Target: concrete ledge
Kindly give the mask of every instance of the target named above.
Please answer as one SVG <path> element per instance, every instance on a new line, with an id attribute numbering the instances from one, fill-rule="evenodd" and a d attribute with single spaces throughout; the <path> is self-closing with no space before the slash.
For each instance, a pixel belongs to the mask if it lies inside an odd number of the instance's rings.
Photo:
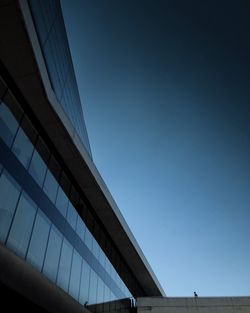
<path id="1" fill-rule="evenodd" d="M 149 298 L 138 298 L 136 304 L 138 313 L 143 313 L 147 311 L 154 313 L 190 313 L 194 312 L 205 313 L 250 313 L 250 297 L 209 297 L 185 298 L 183 297 L 177 298 L 147 297 Z"/>

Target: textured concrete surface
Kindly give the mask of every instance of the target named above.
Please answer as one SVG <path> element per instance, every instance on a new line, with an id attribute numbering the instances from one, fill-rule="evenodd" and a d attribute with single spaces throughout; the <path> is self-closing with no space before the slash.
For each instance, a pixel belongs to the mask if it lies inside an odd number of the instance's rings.
<path id="1" fill-rule="evenodd" d="M 207 297 L 185 298 L 173 298 L 151 297 L 146 298 L 138 298 L 136 302 L 138 313 L 200 313 L 250 313 L 250 297 Z"/>

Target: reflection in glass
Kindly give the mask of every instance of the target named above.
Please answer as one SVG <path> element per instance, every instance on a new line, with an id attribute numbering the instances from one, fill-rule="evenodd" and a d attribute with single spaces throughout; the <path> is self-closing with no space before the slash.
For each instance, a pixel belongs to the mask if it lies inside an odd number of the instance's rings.
<path id="1" fill-rule="evenodd" d="M 71 266 L 72 255 L 73 249 L 69 242 L 64 238 L 62 248 L 60 259 L 58 274 L 57 281 L 57 285 L 59 286 L 66 291 L 68 291 L 69 281 Z"/>
<path id="2" fill-rule="evenodd" d="M 101 303 L 104 302 L 104 284 L 102 280 L 100 279 L 102 278 L 98 278 L 97 291 L 97 303 Z"/>
<path id="3" fill-rule="evenodd" d="M 30 237 L 35 216 L 37 208 L 36 204 L 32 200 L 25 192 L 23 192 L 20 199 L 13 222 L 7 242 L 7 246 L 17 253 L 19 255 L 23 257 L 25 256 L 29 242 Z"/>
<path id="4" fill-rule="evenodd" d="M 49 220 L 41 210 L 39 209 L 37 213 L 37 214 L 31 239 L 27 256 L 27 260 L 32 264 L 39 270 L 41 270 L 43 263 L 46 248 L 49 232 L 51 222 Z"/>
<path id="5" fill-rule="evenodd" d="M 82 259 L 78 252 L 75 250 L 74 250 L 72 262 L 71 272 L 70 279 L 69 290 L 69 294 L 75 298 L 77 301 L 78 299 L 80 283 L 81 269 Z"/>
<path id="6" fill-rule="evenodd" d="M 56 206 L 64 217 L 66 217 L 67 210 L 68 204 L 69 201 L 62 188 L 59 185 L 58 194 L 57 192 Z"/>
<path id="7" fill-rule="evenodd" d="M 89 295 L 89 304 L 93 304 L 96 303 L 97 291 L 97 275 L 95 271 L 91 269 L 90 278 Z"/>
<path id="8" fill-rule="evenodd" d="M 111 297 L 110 292 L 111 294 L 111 292 L 108 286 L 105 284 L 104 289 L 104 302 L 106 302 L 110 301 Z"/>
<path id="9" fill-rule="evenodd" d="M 110 276 L 111 274 L 111 264 L 108 258 L 106 258 L 105 267 L 106 271 Z"/>
<path id="10" fill-rule="evenodd" d="M 19 125 L 15 118 L 12 114 L 8 107 L 3 103 L 1 103 L 0 106 L 0 135 L 1 137 L 8 146 L 9 147 L 10 147 L 13 141 L 15 135 L 17 131 Z"/>
<path id="11" fill-rule="evenodd" d="M 98 260 L 99 257 L 100 247 L 95 239 L 96 238 L 93 238 L 92 251 L 94 255 Z"/>
<path id="12" fill-rule="evenodd" d="M 59 260 L 61 247 L 62 240 L 62 236 L 60 232 L 57 229 L 57 228 L 52 225 L 50 232 L 48 244 L 43 269 L 43 273 L 53 282 L 55 282 L 56 278 Z"/>
<path id="13" fill-rule="evenodd" d="M 20 188 L 19 186 L 15 181 L 8 173 L 5 169 L 0 178 L 0 233 L 0 241 L 5 242 L 9 229 L 20 192 Z"/>
<path id="14" fill-rule="evenodd" d="M 12 149 L 13 152 L 26 169 L 27 168 L 28 168 L 31 158 L 34 147 L 25 133 L 22 128 L 19 128 L 18 132 L 14 141 Z"/>
<path id="15" fill-rule="evenodd" d="M 92 248 L 93 237 L 92 235 L 86 226 L 85 235 L 84 241 L 87 246 L 91 252 Z"/>
<path id="16" fill-rule="evenodd" d="M 58 184 L 55 178 L 49 170 L 48 170 L 46 174 L 46 176 L 43 189 L 47 195 L 53 203 L 55 202 L 58 186 Z"/>
<path id="17" fill-rule="evenodd" d="M 82 265 L 81 281 L 80 285 L 79 302 L 82 304 L 84 304 L 87 300 L 88 302 L 89 290 L 90 270 L 90 266 L 88 265 L 84 259 L 83 258 Z"/>
<path id="18" fill-rule="evenodd" d="M 77 213 L 71 202 L 69 202 L 69 204 L 67 214 L 67 219 L 73 229 L 75 230 L 76 226 L 77 217 Z"/>
<path id="19" fill-rule="evenodd" d="M 79 215 L 78 214 L 77 221 L 76 232 L 81 239 L 83 242 L 84 240 L 84 236 L 86 227 L 83 221 Z"/>
<path id="20" fill-rule="evenodd" d="M 105 270 L 105 268 L 106 256 L 101 248 L 100 247 L 99 260 L 100 264 L 102 265 Z"/>
<path id="21" fill-rule="evenodd" d="M 116 300 L 116 297 L 112 291 L 110 293 L 110 300 L 112 301 Z"/>
<path id="22" fill-rule="evenodd" d="M 41 188 L 42 186 L 46 172 L 47 167 L 43 160 L 40 156 L 38 152 L 35 150 L 33 155 L 32 158 L 31 163 L 29 168 L 29 172 L 39 185 Z"/>

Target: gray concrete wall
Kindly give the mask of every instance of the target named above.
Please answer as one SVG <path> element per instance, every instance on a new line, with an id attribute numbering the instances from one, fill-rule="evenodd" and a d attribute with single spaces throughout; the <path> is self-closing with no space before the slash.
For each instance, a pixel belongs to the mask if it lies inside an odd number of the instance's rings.
<path id="1" fill-rule="evenodd" d="M 126 298 L 124 299 L 118 300 L 102 303 L 101 303 L 94 305 L 87 305 L 86 308 L 90 311 L 96 313 L 130 313 L 132 305 L 131 299 L 130 298 Z"/>
<path id="2" fill-rule="evenodd" d="M 138 298 L 136 303 L 137 307 L 138 313 L 250 313 L 250 297 L 208 297 L 186 298 L 173 298 L 151 297 L 145 298 Z"/>

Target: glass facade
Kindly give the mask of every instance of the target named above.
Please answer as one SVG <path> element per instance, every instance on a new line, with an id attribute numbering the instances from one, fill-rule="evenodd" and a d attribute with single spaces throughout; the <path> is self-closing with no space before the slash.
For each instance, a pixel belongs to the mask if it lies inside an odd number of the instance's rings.
<path id="1" fill-rule="evenodd" d="M 80 137 L 90 156 L 91 156 L 91 151 L 86 128 L 84 120 L 80 98 L 76 81 L 69 47 L 65 28 L 59 0 L 55 0 L 51 1 L 47 0 L 29 0 L 29 3 L 40 44 L 41 49 L 44 57 L 52 87 L 59 102 L 68 116 Z"/>
<path id="2" fill-rule="evenodd" d="M 142 292 L 136 281 L 109 237 L 85 200 L 84 195 L 80 195 L 68 177 L 66 171 L 51 151 L 52 147 L 45 143 L 38 130 L 34 128 L 28 116 L 5 83 L 0 79 L 1 100 L 0 105 L 0 233 L 0 241 L 9 249 L 29 263 L 54 283 L 82 304 L 86 303 L 93 304 L 125 298 L 132 296 L 127 287 L 128 284 L 134 284 L 139 291 L 138 294 Z"/>

